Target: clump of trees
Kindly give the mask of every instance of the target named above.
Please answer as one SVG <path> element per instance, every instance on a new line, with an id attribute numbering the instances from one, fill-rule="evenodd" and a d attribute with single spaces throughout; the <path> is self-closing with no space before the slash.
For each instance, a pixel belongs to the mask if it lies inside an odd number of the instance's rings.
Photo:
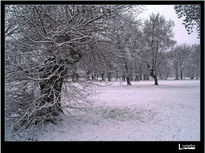
<path id="1" fill-rule="evenodd" d="M 167 20 L 159 14 L 152 14 L 149 19 L 143 23 L 136 17 L 143 11 L 140 6 L 118 5 L 6 5 L 5 10 L 5 78 L 6 99 L 5 106 L 6 118 L 15 122 L 12 126 L 15 131 L 27 129 L 31 129 L 35 126 L 50 122 L 55 123 L 60 119 L 60 115 L 68 108 L 82 108 L 84 102 L 89 94 L 89 88 L 95 80 L 106 81 L 120 80 L 126 81 L 127 85 L 132 85 L 131 81 L 148 80 L 150 75 L 154 80 L 154 84 L 158 86 L 158 78 L 167 80 L 173 68 L 177 78 L 189 75 L 192 79 L 194 76 L 199 77 L 199 57 L 200 49 L 197 45 L 190 47 L 185 45 L 174 47 L 175 43 L 173 40 L 173 29 L 174 23 Z M 63 93 L 66 93 L 66 102 L 61 100 Z"/>
<path id="2" fill-rule="evenodd" d="M 193 44 L 192 49 L 189 55 L 188 56 L 186 66 L 185 68 L 186 72 L 186 76 L 190 77 L 190 79 L 199 79 L 200 75 L 200 63 L 201 65 L 200 60 L 201 62 L 200 57 L 200 45 L 194 45 Z"/>
<path id="3" fill-rule="evenodd" d="M 179 78 L 182 79 L 186 76 L 186 77 L 190 77 L 190 79 L 194 79 L 194 77 L 198 79 L 200 70 L 200 46 L 198 45 L 189 46 L 185 44 L 181 44 L 183 45 L 177 45 L 174 49 L 169 52 L 169 60 L 170 64 L 172 67 L 175 75 L 175 79 L 178 80 Z"/>

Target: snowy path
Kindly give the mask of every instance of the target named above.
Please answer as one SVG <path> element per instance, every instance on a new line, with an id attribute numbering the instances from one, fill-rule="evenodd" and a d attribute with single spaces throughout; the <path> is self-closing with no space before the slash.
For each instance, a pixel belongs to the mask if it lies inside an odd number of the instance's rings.
<path id="1" fill-rule="evenodd" d="M 127 87 L 124 83 L 114 82 L 108 86 L 100 88 L 97 95 L 90 97 L 93 102 L 93 106 L 86 111 L 77 112 L 71 117 L 65 118 L 61 124 L 57 125 L 48 125 L 46 128 L 39 131 L 39 141 L 196 141 L 200 140 L 200 82 L 196 80 L 178 80 L 180 81 L 171 80 L 169 81 L 159 81 L 159 86 L 154 86 L 152 81 L 133 82 L 131 87 Z"/>

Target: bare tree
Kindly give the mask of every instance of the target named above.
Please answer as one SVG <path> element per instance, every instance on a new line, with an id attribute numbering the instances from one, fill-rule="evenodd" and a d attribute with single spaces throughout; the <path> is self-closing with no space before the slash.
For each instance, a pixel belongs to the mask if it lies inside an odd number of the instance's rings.
<path id="1" fill-rule="evenodd" d="M 23 127 L 44 123 L 48 121 L 55 123 L 59 116 L 63 111 L 61 99 L 63 87 L 67 81 L 70 90 L 69 96 L 70 101 L 78 99 L 79 97 L 84 98 L 84 91 L 78 90 L 76 86 L 72 86 L 67 80 L 79 66 L 77 65 L 82 61 L 94 62 L 87 57 L 92 54 L 100 61 L 106 58 L 101 58 L 101 55 L 109 56 L 107 50 L 100 48 L 101 36 L 98 34 L 105 29 L 105 22 L 111 17 L 126 8 L 128 6 L 112 5 L 108 6 L 104 5 L 8 5 L 6 8 L 6 24 L 5 28 L 6 44 L 6 87 L 7 99 L 6 104 L 9 108 L 11 103 L 17 106 L 12 95 L 16 94 L 19 106 L 16 108 L 24 108 L 24 109 L 17 123 L 25 126 Z M 92 49 L 90 48 L 98 46 L 99 50 Z M 29 97 L 31 99 L 26 101 L 25 96 Z M 17 95 L 20 91 L 21 96 Z"/>
<path id="2" fill-rule="evenodd" d="M 132 17 L 121 14 L 120 16 L 117 16 L 111 20 L 109 27 L 110 25 L 110 27 L 105 36 L 106 36 L 107 40 L 111 43 L 112 49 L 114 53 L 115 60 L 114 60 L 118 68 L 117 68 L 118 73 L 120 72 L 123 78 L 127 81 L 127 85 L 131 85 L 131 77 L 132 73 L 130 68 L 133 62 L 133 58 L 132 55 L 133 53 L 136 49 L 137 38 L 140 34 L 139 29 L 140 24 L 139 20 L 134 20 Z"/>
<path id="3" fill-rule="evenodd" d="M 144 56 L 144 60 L 146 64 L 149 71 L 150 75 L 154 80 L 155 81 L 155 85 L 158 85 L 157 70 L 159 66 L 165 58 L 164 52 L 170 48 L 175 42 L 172 40 L 173 36 L 173 32 L 172 29 L 174 25 L 175 24 L 171 21 L 166 21 L 164 17 L 159 14 L 152 14 L 149 19 L 145 21 L 143 29 L 145 44 L 146 50 L 145 48 Z"/>
<path id="4" fill-rule="evenodd" d="M 180 76 L 180 79 L 183 79 L 184 71 L 185 71 L 186 63 L 188 56 L 189 56 L 191 47 L 185 44 L 181 45 L 176 46 L 174 50 L 170 52 L 171 54 L 170 61 L 175 73 L 175 79 L 178 80 Z"/>
<path id="5" fill-rule="evenodd" d="M 196 44 L 190 47 L 190 51 L 188 57 L 186 58 L 184 71 L 186 72 L 186 76 L 189 77 L 191 78 L 189 79 L 194 79 L 194 78 L 198 79 L 200 76 L 200 45 Z"/>

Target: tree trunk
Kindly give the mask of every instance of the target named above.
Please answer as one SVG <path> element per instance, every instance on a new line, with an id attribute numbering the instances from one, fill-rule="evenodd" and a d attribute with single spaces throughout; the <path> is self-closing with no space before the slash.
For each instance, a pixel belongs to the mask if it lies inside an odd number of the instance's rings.
<path id="1" fill-rule="evenodd" d="M 110 80 L 111 82 L 111 72 L 109 72 L 107 76 L 109 82 Z"/>
<path id="2" fill-rule="evenodd" d="M 36 115 L 40 116 L 42 116 L 42 119 L 46 121 L 50 121 L 53 123 L 55 123 L 55 118 L 53 117 L 60 115 L 60 113 L 64 113 L 63 112 L 61 104 L 61 92 L 64 78 L 67 73 L 67 69 L 64 68 L 64 66 L 51 63 L 53 64 L 47 65 L 45 67 L 39 70 L 42 75 L 41 76 L 42 81 L 39 84 L 42 97 L 40 102 L 38 106 L 40 108 Z M 36 122 L 39 122 L 41 119 L 41 117 L 38 119 L 40 120 Z"/>
<path id="3" fill-rule="evenodd" d="M 77 51 L 70 56 L 74 59 L 71 61 L 66 59 L 62 60 L 58 60 L 54 57 L 49 59 L 45 62 L 45 66 L 43 68 L 39 69 L 40 74 L 40 78 L 43 80 L 39 83 L 42 98 L 38 106 L 39 106 L 39 110 L 37 112 L 38 117 L 39 115 L 39 121 L 41 120 L 50 121 L 54 124 L 56 120 L 55 116 L 61 115 L 59 114 L 64 112 L 63 111 L 61 104 L 61 92 L 64 78 L 65 78 L 68 71 L 68 69 L 64 67 L 66 66 L 64 65 L 73 65 L 73 64 L 78 62 L 82 57 Z"/>
<path id="4" fill-rule="evenodd" d="M 155 83 L 155 85 L 158 85 L 158 80 L 156 75 L 153 76 Z"/>
<path id="5" fill-rule="evenodd" d="M 154 71 L 156 70 L 151 69 L 150 71 L 150 75 L 154 80 L 155 81 L 154 85 L 158 85 L 158 80 L 157 76 Z"/>
<path id="6" fill-rule="evenodd" d="M 57 116 L 61 113 L 59 112 L 63 112 L 61 105 L 61 93 L 63 81 L 63 78 L 60 78 L 56 76 L 54 76 L 49 79 L 50 80 L 46 80 L 40 83 L 40 86 L 41 94 L 45 96 L 43 97 L 40 105 L 42 106 L 49 103 L 49 104 L 53 104 L 46 109 L 48 110 L 44 110 L 45 112 L 46 113 L 50 113 L 54 116 Z M 44 115 L 46 115 L 45 113 Z"/>
<path id="7" fill-rule="evenodd" d="M 180 78 L 182 81 L 183 77 L 183 68 L 180 67 Z"/>
<path id="8" fill-rule="evenodd" d="M 154 80 L 155 81 L 154 85 L 158 85 L 158 80 L 156 75 L 154 74 L 150 74 L 150 75 Z"/>
<path id="9" fill-rule="evenodd" d="M 180 79 L 178 77 L 178 69 L 176 67 L 175 72 L 175 76 L 176 76 L 175 80 L 176 80 Z"/>
<path id="10" fill-rule="evenodd" d="M 191 70 L 191 74 L 190 79 L 194 79 L 194 75 L 195 71 L 194 73 L 194 67 L 192 67 Z"/>
<path id="11" fill-rule="evenodd" d="M 127 64 L 125 63 L 124 62 L 126 73 L 126 77 L 127 85 L 129 86 L 130 85 L 131 87 L 131 83 L 130 80 L 131 82 L 130 78 Z"/>
<path id="12" fill-rule="evenodd" d="M 92 74 L 91 79 L 92 77 L 92 81 L 94 81 L 94 74 Z"/>
<path id="13" fill-rule="evenodd" d="M 130 85 L 131 87 L 130 77 L 128 75 L 126 78 L 127 83 L 128 87 Z"/>
<path id="14" fill-rule="evenodd" d="M 181 81 L 183 78 L 183 74 L 184 73 L 180 72 L 180 77 Z"/>
<path id="15" fill-rule="evenodd" d="M 135 77 L 135 81 L 139 81 L 140 79 L 139 75 L 136 75 Z"/>
<path id="16" fill-rule="evenodd" d="M 103 81 L 105 81 L 104 73 L 101 73 L 102 82 Z"/>

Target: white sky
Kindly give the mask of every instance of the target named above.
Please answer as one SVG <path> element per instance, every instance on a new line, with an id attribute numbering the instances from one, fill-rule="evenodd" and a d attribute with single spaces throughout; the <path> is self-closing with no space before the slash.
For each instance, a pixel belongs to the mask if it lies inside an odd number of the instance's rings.
<path id="1" fill-rule="evenodd" d="M 145 9 L 139 16 L 139 18 L 144 19 L 148 19 L 149 17 L 152 13 L 156 14 L 159 13 L 164 16 L 165 16 L 166 20 L 172 19 L 175 23 L 175 26 L 173 30 L 174 32 L 175 37 L 174 38 L 177 42 L 177 44 L 184 44 L 182 43 L 191 44 L 198 44 L 200 43 L 200 39 L 197 39 L 197 32 L 195 28 L 193 32 L 189 35 L 186 30 L 183 24 L 182 25 L 183 20 L 178 18 L 176 12 L 175 14 L 174 5 L 144 5 L 143 9 Z"/>

